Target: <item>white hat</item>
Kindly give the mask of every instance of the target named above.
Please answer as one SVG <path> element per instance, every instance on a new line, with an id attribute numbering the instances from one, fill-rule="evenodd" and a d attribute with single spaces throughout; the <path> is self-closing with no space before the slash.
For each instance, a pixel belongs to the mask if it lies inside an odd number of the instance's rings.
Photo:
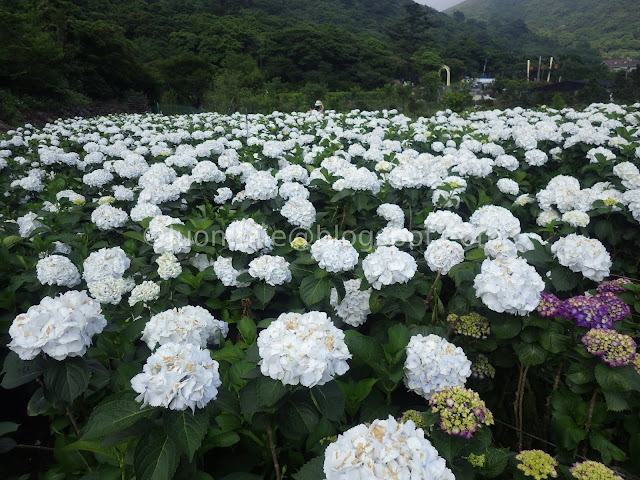
<path id="1" fill-rule="evenodd" d="M 315 103 L 315 106 L 322 106 L 322 102 L 319 100 L 318 99 Z"/>

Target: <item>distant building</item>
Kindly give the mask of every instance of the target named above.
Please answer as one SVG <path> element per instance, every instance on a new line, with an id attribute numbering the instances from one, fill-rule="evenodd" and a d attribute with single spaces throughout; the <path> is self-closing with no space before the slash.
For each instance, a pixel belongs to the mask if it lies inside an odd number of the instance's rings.
<path id="1" fill-rule="evenodd" d="M 632 71 L 636 69 L 640 64 L 640 60 L 627 57 L 628 58 L 608 59 L 604 60 L 603 63 L 605 65 L 611 70 L 616 71 Z"/>

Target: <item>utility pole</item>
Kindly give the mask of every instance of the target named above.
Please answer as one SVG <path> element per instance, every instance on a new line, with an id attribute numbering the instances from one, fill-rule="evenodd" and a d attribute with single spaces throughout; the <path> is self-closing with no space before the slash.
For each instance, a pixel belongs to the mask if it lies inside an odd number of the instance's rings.
<path id="1" fill-rule="evenodd" d="M 526 71 L 527 81 L 530 81 L 530 75 L 531 61 L 529 60 L 527 60 L 527 67 Z"/>
<path id="2" fill-rule="evenodd" d="M 549 69 L 547 77 L 547 83 L 551 82 L 550 81 L 551 71 L 553 64 L 553 57 L 551 57 L 550 60 Z"/>
<path id="3" fill-rule="evenodd" d="M 537 75 L 536 82 L 540 82 L 541 64 L 541 57 L 540 55 L 539 59 Z"/>

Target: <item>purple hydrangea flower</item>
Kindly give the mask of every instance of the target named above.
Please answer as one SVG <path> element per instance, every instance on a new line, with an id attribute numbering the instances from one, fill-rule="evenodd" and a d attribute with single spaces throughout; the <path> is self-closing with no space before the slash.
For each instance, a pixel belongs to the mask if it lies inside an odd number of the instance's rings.
<path id="1" fill-rule="evenodd" d="M 555 295 L 550 293 L 542 292 L 541 295 L 541 299 L 536 310 L 541 317 L 554 317 L 559 315 L 559 310 L 562 303 Z"/>
<path id="2" fill-rule="evenodd" d="M 630 279 L 625 277 L 621 277 L 614 280 L 604 281 L 597 287 L 597 292 L 600 293 L 608 292 L 615 293 L 622 293 L 628 291 L 622 286 L 625 284 L 630 284 L 634 282 Z"/>
<path id="3" fill-rule="evenodd" d="M 612 321 L 608 316 L 608 308 L 604 303 L 594 297 L 579 296 L 575 296 L 561 303 L 558 309 L 558 313 L 562 318 L 574 320 L 577 326 L 604 329 L 612 327 Z"/>
<path id="4" fill-rule="evenodd" d="M 614 293 L 608 292 L 598 294 L 594 297 L 604 304 L 607 308 L 607 316 L 612 323 L 618 321 L 620 321 L 631 314 L 630 308 L 619 298 Z"/>

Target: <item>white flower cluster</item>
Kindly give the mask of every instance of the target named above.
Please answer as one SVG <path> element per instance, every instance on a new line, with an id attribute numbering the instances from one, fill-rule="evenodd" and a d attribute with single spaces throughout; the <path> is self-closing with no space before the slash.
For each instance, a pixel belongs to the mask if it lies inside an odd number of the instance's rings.
<path id="1" fill-rule="evenodd" d="M 593 239 L 577 234 L 571 234 L 556 241 L 551 247 L 551 251 L 558 260 L 560 264 L 568 268 L 574 272 L 579 272 L 585 277 L 595 281 L 601 281 L 608 276 L 612 262 L 609 254 L 602 243 L 598 239 Z"/>
<path id="2" fill-rule="evenodd" d="M 134 287 L 131 292 L 130 297 L 128 301 L 130 306 L 133 306 L 141 301 L 145 304 L 155 301 L 159 297 L 160 293 L 160 286 L 154 282 L 150 281 L 143 281 L 142 283 Z"/>
<path id="3" fill-rule="evenodd" d="M 159 406 L 180 411 L 189 408 L 193 411 L 197 408 L 204 408 L 209 402 L 217 397 L 218 389 L 222 384 L 218 370 L 219 365 L 216 361 L 211 359 L 209 351 L 192 344 L 182 344 L 168 343 L 158 348 L 156 352 L 149 356 L 142 372 L 131 379 L 131 385 L 134 391 L 140 394 L 135 400 L 143 402 L 143 406 L 150 405 L 155 407 Z"/>
<path id="4" fill-rule="evenodd" d="M 314 260 L 318 262 L 319 267 L 333 273 L 348 271 L 352 270 L 358 262 L 359 254 L 349 241 L 344 239 L 335 239 L 327 235 L 315 242 L 311 247 L 310 252 Z"/>
<path id="5" fill-rule="evenodd" d="M 233 267 L 233 260 L 230 258 L 219 256 L 213 264 L 213 268 L 216 275 L 223 285 L 229 287 L 246 287 L 250 283 L 240 282 L 237 281 L 237 277 L 246 272 L 246 269 L 238 270 Z"/>
<path id="6" fill-rule="evenodd" d="M 343 375 L 349 368 L 347 361 L 351 356 L 344 341 L 344 332 L 334 326 L 327 314 L 323 312 L 313 311 L 305 314 L 291 313 L 283 313 L 264 330 L 260 332 L 257 342 L 261 359 L 259 363 L 262 374 L 281 381 L 286 385 L 302 385 L 310 388 L 317 385 L 322 385 L 332 380 L 335 375 Z"/>
<path id="7" fill-rule="evenodd" d="M 156 259 L 156 263 L 158 264 L 158 274 L 162 280 L 168 280 L 173 278 L 177 278 L 182 272 L 182 268 L 177 258 L 174 254 L 170 253 L 165 253 Z"/>
<path id="8" fill-rule="evenodd" d="M 249 268 L 248 273 L 254 277 L 263 280 L 268 284 L 273 286 L 282 285 L 291 281 L 292 275 L 289 267 L 290 263 L 286 261 L 284 257 L 278 256 L 264 255 L 252 260 L 249 264 Z"/>
<path id="9" fill-rule="evenodd" d="M 521 233 L 520 221 L 508 210 L 503 207 L 492 205 L 488 205 L 480 208 L 473 213 L 470 218 L 470 223 L 481 231 L 487 234 L 490 239 L 496 238 L 511 237 Z"/>
<path id="10" fill-rule="evenodd" d="M 381 246 L 391 246 L 397 243 L 411 243 L 414 239 L 412 232 L 405 228 L 401 227 L 387 226 L 377 233 L 376 238 L 376 245 Z"/>
<path id="11" fill-rule="evenodd" d="M 395 479 L 410 480 L 426 479 L 433 480 L 455 480 L 453 473 L 447 468 L 445 460 L 439 456 L 438 452 L 425 437 L 422 429 L 417 428 L 411 419 L 405 423 L 400 423 L 390 416 L 387 420 L 376 419 L 370 424 L 361 424 L 351 428 L 338 436 L 337 440 L 328 446 L 325 453 L 323 470 L 327 480 L 391 480 Z"/>
<path id="12" fill-rule="evenodd" d="M 92 222 L 101 230 L 105 231 L 124 226 L 129 218 L 127 213 L 121 209 L 107 204 L 103 204 L 99 206 L 92 212 L 91 217 Z"/>
<path id="13" fill-rule="evenodd" d="M 66 257 L 59 255 L 50 255 L 38 261 L 36 268 L 37 277 L 40 283 L 44 285 L 54 285 L 66 287 L 74 287 L 80 283 L 80 275 L 76 266 Z"/>
<path id="14" fill-rule="evenodd" d="M 344 297 L 340 302 L 337 290 L 335 288 L 331 290 L 330 297 L 330 303 L 344 323 L 356 327 L 364 324 L 368 316 L 371 312 L 369 302 L 372 291 L 372 289 L 360 290 L 361 284 L 361 279 L 353 279 L 342 282 L 346 291 Z"/>
<path id="15" fill-rule="evenodd" d="M 538 305 L 545 286 L 543 280 L 533 267 L 522 258 L 498 258 L 493 260 L 487 259 L 483 261 L 480 274 L 475 277 L 474 282 L 475 293 L 489 309 L 500 313 L 505 312 L 516 315 L 526 315 L 535 309 Z"/>
<path id="16" fill-rule="evenodd" d="M 54 298 L 45 296 L 38 305 L 31 306 L 26 313 L 21 314 L 16 317 L 8 330 L 12 340 L 7 346 L 19 355 L 22 360 L 31 360 L 42 352 L 57 360 L 62 360 L 68 356 L 83 356 L 91 342 L 92 337 L 102 331 L 107 323 L 105 318 L 101 313 L 100 304 L 89 297 L 85 291 L 69 291 Z"/>
<path id="17" fill-rule="evenodd" d="M 407 283 L 415 274 L 417 270 L 417 264 L 414 258 L 410 254 L 400 251 L 396 246 L 384 246 L 378 248 L 376 251 L 370 254 L 363 260 L 362 265 L 366 279 L 376 290 L 380 290 L 383 285 L 390 285 L 398 283 Z"/>
<path id="18" fill-rule="evenodd" d="M 159 254 L 172 253 L 170 254 L 190 253 L 192 243 L 190 239 L 178 231 L 170 228 L 170 225 L 185 225 L 180 219 L 164 215 L 160 215 L 154 217 L 149 223 L 149 227 L 147 231 L 147 239 L 153 243 L 154 252 Z"/>
<path id="19" fill-rule="evenodd" d="M 188 306 L 170 309 L 152 316 L 145 326 L 141 339 L 148 345 L 149 349 L 153 351 L 156 345 L 163 345 L 169 343 L 188 343 L 204 348 L 210 342 L 215 345 L 220 345 L 222 339 L 227 337 L 229 328 L 226 322 L 218 320 L 207 310 L 199 306 Z"/>
<path id="20" fill-rule="evenodd" d="M 496 185 L 500 192 L 507 194 L 514 195 L 518 195 L 519 191 L 519 187 L 518 183 L 513 180 L 506 178 L 502 178 L 497 181 Z"/>
<path id="21" fill-rule="evenodd" d="M 245 189 L 246 197 L 255 200 L 268 200 L 274 198 L 278 195 L 278 184 L 276 179 L 272 176 L 270 172 L 264 171 L 258 171 L 249 176 L 246 182 Z"/>
<path id="22" fill-rule="evenodd" d="M 448 274 L 452 267 L 464 261 L 464 250 L 461 245 L 456 242 L 444 239 L 439 239 L 429 243 L 425 252 L 424 256 L 428 266 L 434 272 L 440 271 L 444 275 Z"/>
<path id="23" fill-rule="evenodd" d="M 304 229 L 308 229 L 315 223 L 316 217 L 316 210 L 312 202 L 302 198 L 292 198 L 285 203 L 281 210 L 281 213 L 291 225 L 298 226 Z"/>
<path id="24" fill-rule="evenodd" d="M 389 228 L 390 227 L 402 228 L 404 225 L 405 215 L 401 207 L 395 204 L 384 203 L 379 206 L 376 211 L 377 214 L 387 220 Z"/>
<path id="25" fill-rule="evenodd" d="M 130 291 L 134 288 L 135 284 L 133 280 L 123 278 L 125 271 L 130 267 L 130 261 L 123 250 L 120 247 L 104 248 L 90 254 L 88 258 L 83 261 L 83 277 L 87 284 L 90 294 L 101 303 L 118 304 L 121 300 L 122 295 Z"/>
<path id="26" fill-rule="evenodd" d="M 264 227 L 250 218 L 235 221 L 230 224 L 225 231 L 225 239 L 231 251 L 237 251 L 252 254 L 264 249 L 271 249 L 272 245 L 272 241 Z"/>
<path id="27" fill-rule="evenodd" d="M 411 337 L 406 349 L 407 357 L 404 367 L 404 382 L 408 389 L 428 399 L 436 391 L 445 387 L 464 386 L 467 379 L 471 374 L 471 363 L 467 358 L 463 350 L 440 337 L 432 334 L 425 337 L 419 334 Z"/>

